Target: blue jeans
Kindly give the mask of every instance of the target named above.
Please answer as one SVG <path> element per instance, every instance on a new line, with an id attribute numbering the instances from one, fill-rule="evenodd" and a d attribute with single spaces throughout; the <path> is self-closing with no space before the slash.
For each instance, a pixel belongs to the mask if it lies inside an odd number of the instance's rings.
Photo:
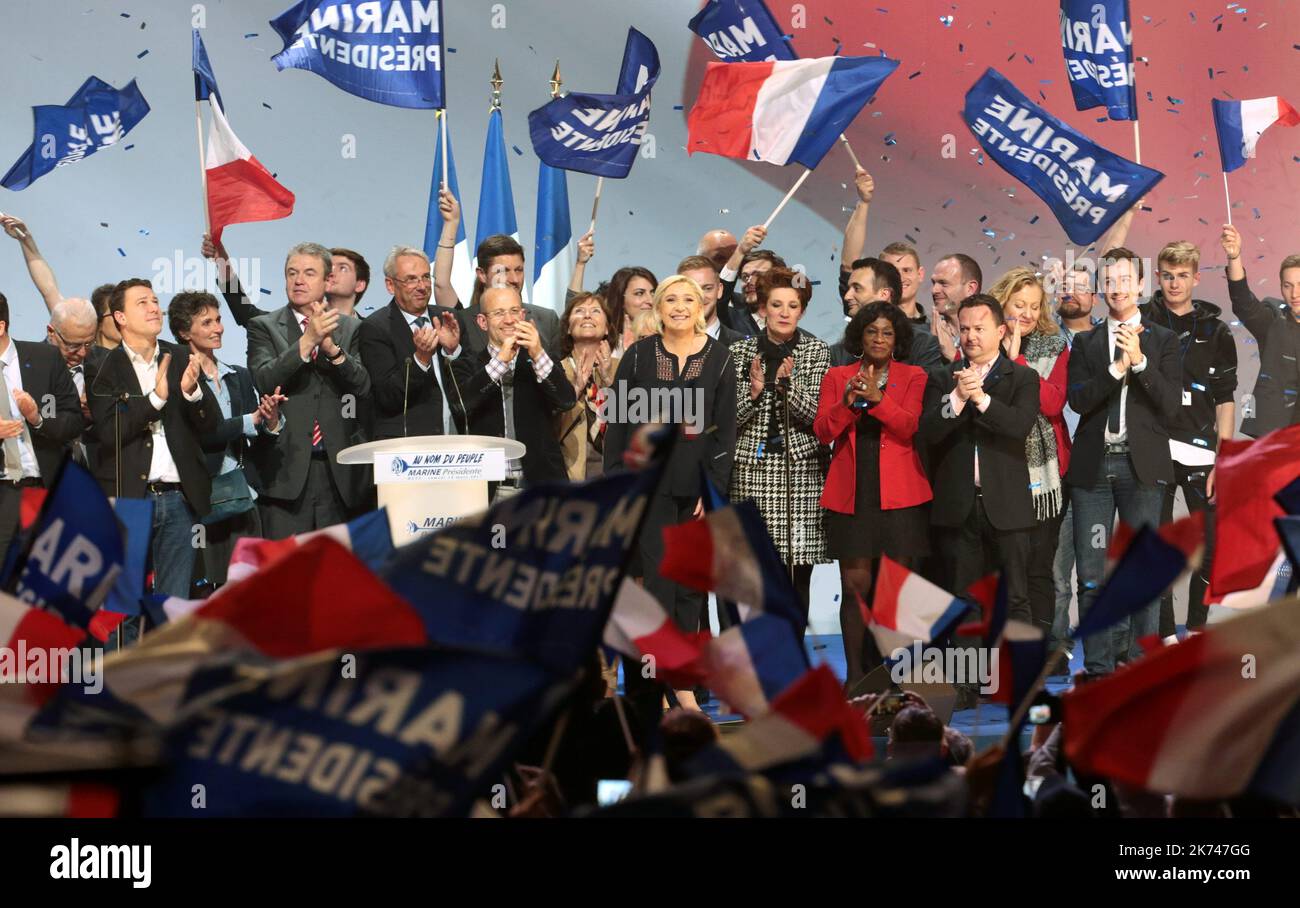
<path id="1" fill-rule="evenodd" d="M 1098 482 L 1091 488 L 1073 487 L 1071 500 L 1080 619 L 1088 613 L 1104 580 L 1106 555 L 1113 529 L 1116 511 L 1123 522 L 1134 528 L 1159 526 L 1165 484 L 1149 485 L 1137 480 L 1129 454 L 1105 454 Z M 1159 603 L 1158 599 L 1108 629 L 1094 634 L 1083 641 L 1085 670 L 1091 674 L 1105 674 L 1114 670 L 1117 662 L 1135 659 L 1142 654 L 1137 639 L 1159 632 Z"/>
<path id="2" fill-rule="evenodd" d="M 153 533 L 151 549 L 154 572 L 153 593 L 184 598 L 189 598 L 196 553 L 193 530 L 197 520 L 180 491 L 169 491 L 154 494 Z"/>
<path id="3" fill-rule="evenodd" d="M 1051 633 L 1051 651 L 1055 652 L 1068 641 L 1070 631 L 1069 610 L 1074 591 L 1071 581 L 1075 563 L 1073 525 L 1073 509 L 1067 501 L 1061 525 L 1053 568 L 1055 595 L 1055 606 L 1054 617 Z"/>

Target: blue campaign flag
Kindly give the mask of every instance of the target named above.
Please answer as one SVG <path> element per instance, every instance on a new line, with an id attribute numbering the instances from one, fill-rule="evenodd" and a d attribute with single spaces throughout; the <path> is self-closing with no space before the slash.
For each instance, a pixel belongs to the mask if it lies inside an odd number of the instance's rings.
<path id="1" fill-rule="evenodd" d="M 754 62 L 798 59 L 791 44 L 762 0 L 708 0 L 707 4 L 688 22 L 688 27 L 706 42 L 718 58 L 726 62 Z"/>
<path id="2" fill-rule="evenodd" d="M 198 28 L 192 30 L 192 68 L 194 73 L 196 101 L 208 100 L 210 95 L 215 95 L 218 103 L 224 111 L 225 107 L 220 95 L 213 70 Z"/>
<path id="3" fill-rule="evenodd" d="M 544 667 L 493 655 L 423 649 L 388 649 L 355 653 L 355 678 L 339 671 L 341 651 L 260 668 L 236 663 L 201 670 L 187 685 L 178 724 L 167 730 L 169 766 L 162 778 L 144 788 L 140 800 L 145 816 L 349 816 L 464 817 L 484 788 L 572 692 L 573 678 L 555 679 Z M 202 806 L 195 804 L 194 784 L 204 785 L 208 795 Z"/>
<path id="4" fill-rule="evenodd" d="M 531 112 L 529 116 L 530 134 L 535 152 L 541 160 L 552 167 L 618 179 L 626 178 L 636 158 L 650 116 L 651 92 L 660 72 L 658 56 L 651 41 L 635 29 L 629 29 L 618 85 L 620 89 L 635 85 L 635 90 L 615 95 L 571 93 Z"/>
<path id="5" fill-rule="evenodd" d="M 490 112 L 486 138 L 476 226 L 475 244 L 476 248 L 489 236 L 500 234 L 517 238 L 518 228 L 508 166 L 508 156 L 504 138 L 502 114 L 499 108 Z"/>
<path id="6" fill-rule="evenodd" d="M 379 573 L 380 578 L 414 607 L 424 621 L 429 640 L 436 644 L 520 656 L 544 663 L 559 673 L 567 673 L 592 656 L 599 643 L 630 553 L 639 534 L 648 501 L 663 467 L 658 462 L 642 471 L 614 473 L 584 484 L 541 485 L 495 505 L 482 516 L 460 521 L 399 548 Z"/>
<path id="7" fill-rule="evenodd" d="M 13 190 L 21 190 L 57 167 L 72 164 L 120 141 L 140 122 L 150 109 L 134 79 L 121 91 L 93 76 L 86 80 L 65 105 L 45 105 L 34 107 L 34 141 L 0 181 L 0 186 Z"/>
<path id="8" fill-rule="evenodd" d="M 124 558 L 123 569 L 111 591 L 108 600 L 103 606 L 105 610 L 128 615 L 140 615 L 144 594 L 144 587 L 150 549 L 154 503 L 152 499 L 116 498 L 113 504 L 114 512 L 121 525 L 124 536 Z"/>
<path id="9" fill-rule="evenodd" d="M 286 46 L 272 58 L 278 70 L 297 68 L 314 72 L 348 93 L 380 103 L 407 108 L 445 108 L 444 39 L 441 0 L 374 0 L 360 4 L 349 0 L 302 0 L 270 22 Z"/>
<path id="10" fill-rule="evenodd" d="M 1104 105 L 1112 120 L 1138 120 L 1138 114 L 1129 8 L 1129 0 L 1061 0 L 1060 25 L 1065 65 L 1077 110 L 1086 110 Z"/>
<path id="11" fill-rule="evenodd" d="M 86 469 L 67 459 L 32 528 L 30 543 L 17 559 L 14 571 L 16 582 L 14 594 L 20 600 L 56 613 L 69 624 L 86 628 L 99 605 L 104 601 L 123 567 L 125 546 L 120 526 L 112 508 L 97 482 Z"/>
<path id="12" fill-rule="evenodd" d="M 1047 204 L 1074 244 L 1088 244 L 1102 236 L 1121 215 L 1163 178 L 1163 174 L 1110 152 L 1032 102 L 996 70 L 990 69 L 966 92 L 963 118 L 991 160 L 1029 188 Z"/>

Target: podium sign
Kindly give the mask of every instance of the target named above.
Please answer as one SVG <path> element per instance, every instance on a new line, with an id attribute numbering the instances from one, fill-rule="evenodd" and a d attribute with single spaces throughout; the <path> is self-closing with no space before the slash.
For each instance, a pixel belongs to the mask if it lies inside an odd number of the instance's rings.
<path id="1" fill-rule="evenodd" d="M 377 485 L 397 483 L 463 481 L 469 480 L 488 481 L 501 481 L 506 477 L 505 451 L 498 449 L 407 453 L 380 452 L 374 455 L 375 481 Z"/>

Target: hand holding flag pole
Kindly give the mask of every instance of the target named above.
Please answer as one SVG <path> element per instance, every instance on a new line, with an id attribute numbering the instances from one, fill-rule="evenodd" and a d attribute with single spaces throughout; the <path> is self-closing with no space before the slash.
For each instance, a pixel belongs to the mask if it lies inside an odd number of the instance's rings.
<path id="1" fill-rule="evenodd" d="M 448 153 L 448 137 L 446 115 L 446 108 L 438 109 L 436 116 L 439 122 L 441 153 L 441 159 L 444 163 L 441 184 L 441 190 L 448 191 L 448 183 L 450 170 Z"/>

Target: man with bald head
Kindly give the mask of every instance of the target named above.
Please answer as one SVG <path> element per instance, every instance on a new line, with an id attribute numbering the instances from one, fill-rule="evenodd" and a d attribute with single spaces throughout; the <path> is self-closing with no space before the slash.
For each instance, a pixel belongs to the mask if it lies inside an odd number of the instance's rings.
<path id="1" fill-rule="evenodd" d="M 576 391 L 556 363 L 555 352 L 545 350 L 536 324 L 529 319 L 518 291 L 510 286 L 491 286 L 481 292 L 476 321 L 487 337 L 487 346 L 474 353 L 465 352 L 453 359 L 452 368 L 462 396 L 469 433 L 515 439 L 528 448 L 521 463 L 508 463 L 506 480 L 491 491 L 495 498 L 510 495 L 527 486 L 568 479 L 561 449 L 552 428 L 554 416 L 576 405 Z"/>
<path id="2" fill-rule="evenodd" d="M 53 307 L 47 329 L 47 342 L 57 349 L 68 370 L 78 395 L 85 428 L 81 438 L 70 443 L 74 460 L 93 471 L 98 447 L 87 397 L 87 376 L 93 378 L 107 353 L 107 348 L 96 345 L 99 317 L 91 301 L 79 298 L 66 298 Z"/>
<path id="3" fill-rule="evenodd" d="M 697 255 L 703 256 L 710 259 L 719 271 L 725 266 L 737 248 L 738 242 L 733 233 L 724 229 L 715 229 L 709 231 L 701 237 L 697 247 Z"/>

